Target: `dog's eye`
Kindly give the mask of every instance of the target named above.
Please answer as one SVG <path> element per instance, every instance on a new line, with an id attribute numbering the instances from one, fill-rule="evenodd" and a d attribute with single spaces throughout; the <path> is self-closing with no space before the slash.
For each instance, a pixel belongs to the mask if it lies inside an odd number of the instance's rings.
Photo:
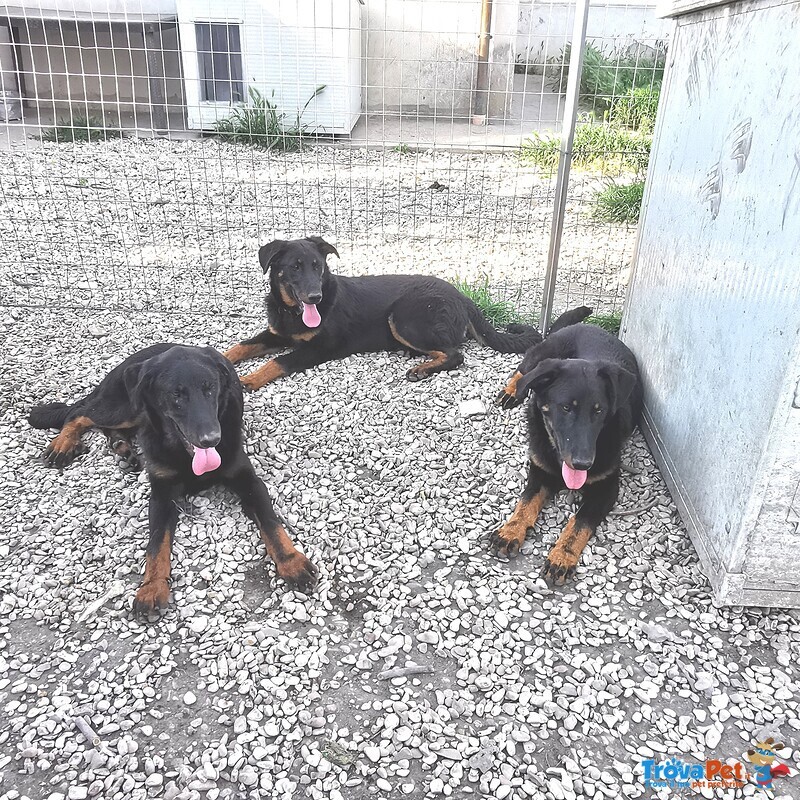
<path id="1" fill-rule="evenodd" d="M 602 409 L 598 407 L 593 409 L 593 413 L 596 415 L 598 415 L 602 413 Z"/>
<path id="2" fill-rule="evenodd" d="M 292 268 L 295 271 L 299 271 L 300 269 L 300 264 L 294 264 Z"/>
<path id="3" fill-rule="evenodd" d="M 566 413 L 570 413 L 573 409 L 571 405 L 565 404 L 566 405 L 562 405 L 562 410 Z"/>

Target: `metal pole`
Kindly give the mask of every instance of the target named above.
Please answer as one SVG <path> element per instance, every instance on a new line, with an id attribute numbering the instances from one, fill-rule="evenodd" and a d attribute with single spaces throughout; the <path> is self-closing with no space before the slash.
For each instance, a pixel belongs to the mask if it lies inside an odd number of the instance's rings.
<path id="1" fill-rule="evenodd" d="M 164 56 L 162 32 L 160 23 L 145 23 L 144 28 L 144 40 L 146 55 L 146 64 L 150 95 L 151 115 L 151 125 L 155 135 L 164 135 L 168 129 L 168 117 L 166 103 Z"/>
<path id="2" fill-rule="evenodd" d="M 472 125 L 485 125 L 488 112 L 489 82 L 489 49 L 491 37 L 492 0 L 482 0 L 480 31 L 477 55 L 477 63 L 476 82 L 473 100 L 473 106 Z"/>
<path id="3" fill-rule="evenodd" d="M 577 117 L 580 82 L 589 8 L 589 0 L 576 0 L 575 15 L 571 44 L 568 79 L 562 128 L 562 140 L 555 188 L 554 207 L 543 293 L 540 324 L 542 335 L 546 333 L 551 319 L 563 228 L 565 208 L 567 199 L 572 150 Z"/>

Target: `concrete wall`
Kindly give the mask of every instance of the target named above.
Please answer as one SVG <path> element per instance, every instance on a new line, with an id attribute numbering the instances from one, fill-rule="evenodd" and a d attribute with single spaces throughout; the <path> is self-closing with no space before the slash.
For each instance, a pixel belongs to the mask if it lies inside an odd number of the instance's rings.
<path id="1" fill-rule="evenodd" d="M 566 43 L 571 41 L 574 16 L 574 0 L 519 0 L 518 33 L 515 39 L 516 62 L 541 65 L 547 60 L 560 55 Z M 673 25 L 671 20 L 657 19 L 655 15 L 655 3 L 624 4 L 613 1 L 590 6 L 587 28 L 587 40 L 594 43 L 606 52 L 627 47 L 635 42 L 651 43 L 669 38 Z"/>
<path id="2" fill-rule="evenodd" d="M 365 111 L 444 116 L 463 118 L 470 116 L 480 22 L 481 0 L 370 0 L 363 9 L 363 52 L 365 59 Z M 495 0 L 490 55 L 490 93 L 489 116 L 502 117 L 507 114 L 510 104 L 518 13 L 518 0 Z"/>
<path id="3" fill-rule="evenodd" d="M 107 106 L 124 113 L 147 110 L 150 98 L 143 28 L 141 24 L 103 23 L 26 19 L 11 19 L 20 45 L 22 85 L 27 99 L 57 109 L 88 107 L 89 111 L 104 110 Z M 166 97 L 169 107 L 182 106 L 183 98 L 177 27 L 171 24 L 164 24 L 162 28 L 165 80 Z"/>

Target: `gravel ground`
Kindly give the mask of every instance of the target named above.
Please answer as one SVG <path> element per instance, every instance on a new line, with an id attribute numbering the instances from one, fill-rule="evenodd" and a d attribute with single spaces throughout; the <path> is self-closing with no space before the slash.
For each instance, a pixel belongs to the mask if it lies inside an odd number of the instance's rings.
<path id="1" fill-rule="evenodd" d="M 0 164 L 0 302 L 124 309 L 177 309 L 230 313 L 259 307 L 261 286 L 255 252 L 266 240 L 315 234 L 327 237 L 340 247 L 342 273 L 418 272 L 473 280 L 486 273 L 497 292 L 527 311 L 539 311 L 553 200 L 553 177 L 523 163 L 513 154 L 469 154 L 435 151 L 415 153 L 324 147 L 283 155 L 212 141 L 127 140 L 81 146 L 28 143 L 16 145 Z M 557 310 L 587 303 L 606 313 L 621 307 L 636 228 L 591 222 L 589 198 L 607 179 L 575 172 L 569 197 L 556 298 Z"/>
<path id="2" fill-rule="evenodd" d="M 314 798 L 475 797 L 561 800 L 681 796 L 644 790 L 641 758 L 738 758 L 756 739 L 772 733 L 786 743 L 782 761 L 798 766 L 798 613 L 714 608 L 693 549 L 644 442 L 637 433 L 626 452 L 620 504 L 587 550 L 573 583 L 554 591 L 537 579 L 538 570 L 572 507 L 564 494 L 547 510 L 516 561 L 504 562 L 486 553 L 486 536 L 508 516 L 521 485 L 524 462 L 523 412 L 493 409 L 475 419 L 460 416 L 460 401 L 491 399 L 517 360 L 470 345 L 463 368 L 414 385 L 404 380 L 407 356 L 387 354 L 354 357 L 279 382 L 246 399 L 247 449 L 300 546 L 320 567 L 321 583 L 311 598 L 278 584 L 254 529 L 228 495 L 217 491 L 187 500 L 177 533 L 172 604 L 159 621 L 136 620 L 129 611 L 145 557 L 147 486 L 142 477 L 121 472 L 98 434 L 90 438 L 90 452 L 63 473 L 46 469 L 38 459 L 47 437 L 23 423 L 32 401 L 80 396 L 122 357 L 159 339 L 226 346 L 256 326 L 223 315 L 70 313 L 11 309 L 0 321 L 4 342 L 0 443 L 2 529 L 0 536 L 0 790 L 3 798 Z M 718 791 L 717 797 L 800 797 L 797 775 L 775 780 L 775 790 Z"/>

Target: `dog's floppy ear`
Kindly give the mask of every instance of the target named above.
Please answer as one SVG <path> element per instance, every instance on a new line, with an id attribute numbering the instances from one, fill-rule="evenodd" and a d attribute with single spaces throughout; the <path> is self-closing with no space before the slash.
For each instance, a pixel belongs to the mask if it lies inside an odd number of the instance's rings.
<path id="1" fill-rule="evenodd" d="M 219 374 L 220 381 L 218 398 L 218 415 L 220 415 L 230 399 L 235 396 L 235 392 L 230 391 L 231 387 L 240 388 L 238 377 L 231 363 L 225 359 L 220 357 L 221 353 L 213 348 L 208 347 L 203 349 L 205 349 Z"/>
<path id="2" fill-rule="evenodd" d="M 613 363 L 608 363 L 598 367 L 598 374 L 605 383 L 609 401 L 609 410 L 613 415 L 624 404 L 630 395 L 636 383 L 637 378 L 633 373 Z"/>
<path id="3" fill-rule="evenodd" d="M 538 363 L 534 369 L 524 375 L 519 380 L 516 385 L 516 394 L 517 399 L 521 399 L 531 390 L 537 393 L 541 393 L 557 379 L 562 369 L 562 365 L 560 359 L 544 359 Z"/>
<path id="4" fill-rule="evenodd" d="M 285 240 L 275 240 L 263 246 L 259 249 L 259 261 L 263 271 L 266 273 L 275 257 L 290 243 Z"/>
<path id="5" fill-rule="evenodd" d="M 319 236 L 313 236 L 309 237 L 306 237 L 306 240 L 311 242 L 316 245 L 317 248 L 326 260 L 329 254 L 335 254 L 339 259 L 339 254 L 336 248 Z"/>
<path id="6" fill-rule="evenodd" d="M 123 379 L 131 407 L 136 411 L 142 410 L 145 405 L 145 398 L 150 390 L 152 379 L 152 371 L 149 367 L 147 361 L 143 361 L 132 365 L 126 368 L 123 374 Z"/>

